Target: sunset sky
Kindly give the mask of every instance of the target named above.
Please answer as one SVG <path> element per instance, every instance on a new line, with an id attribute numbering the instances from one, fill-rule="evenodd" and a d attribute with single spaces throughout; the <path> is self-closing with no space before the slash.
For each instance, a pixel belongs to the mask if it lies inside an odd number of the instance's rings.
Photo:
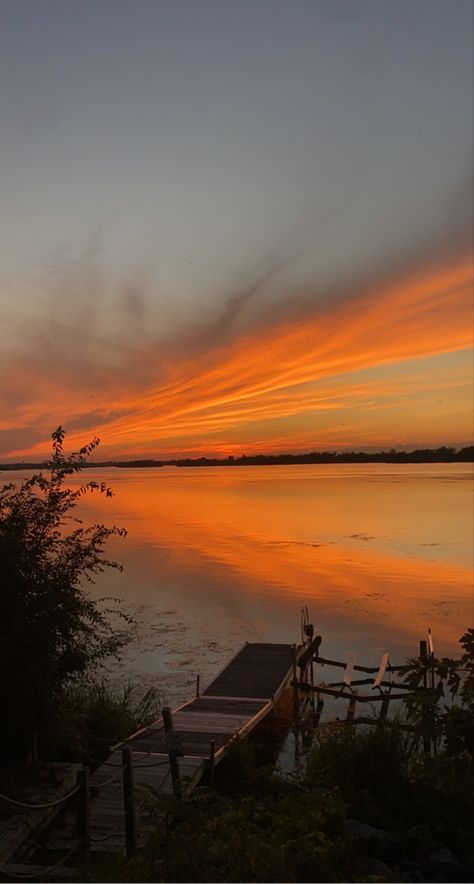
<path id="1" fill-rule="evenodd" d="M 40 0 L 0 0 L 0 460 L 13 461 L 44 456 L 52 430 L 61 423 L 68 432 L 68 447 L 100 435 L 99 457 L 161 457 L 470 443 L 473 417 L 473 0 Z"/>

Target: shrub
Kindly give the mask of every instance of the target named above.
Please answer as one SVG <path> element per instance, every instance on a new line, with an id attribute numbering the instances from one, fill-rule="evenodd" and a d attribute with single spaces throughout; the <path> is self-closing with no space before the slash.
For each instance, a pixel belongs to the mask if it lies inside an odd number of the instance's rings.
<path id="1" fill-rule="evenodd" d="M 52 458 L 47 467 L 47 473 L 39 472 L 23 481 L 17 488 L 12 482 L 0 490 L 0 560 L 2 564 L 2 616 L 0 622 L 0 707 L 6 712 L 0 735 L 0 757 L 4 760 L 24 755 L 32 741 L 32 735 L 44 726 L 60 702 L 61 694 L 67 686 L 89 671 L 106 656 L 117 653 L 123 641 L 114 630 L 103 602 L 93 600 L 84 590 L 84 581 L 94 583 L 94 577 L 106 568 L 121 568 L 120 564 L 105 557 L 104 547 L 112 535 L 125 535 L 124 529 L 99 525 L 87 527 L 71 516 L 83 495 L 96 490 L 110 497 L 112 493 L 105 483 L 88 482 L 73 490 L 66 487 L 67 478 L 82 469 L 86 459 L 100 442 L 97 438 L 70 456 L 65 456 L 63 449 L 64 431 L 60 426 L 52 435 Z"/>
<path id="2" fill-rule="evenodd" d="M 107 758 L 113 745 L 142 727 L 149 725 L 159 717 L 161 706 L 159 695 L 153 688 L 142 694 L 137 687 L 129 684 L 116 689 L 103 679 L 72 684 L 62 691 L 60 705 L 55 709 L 49 726 L 42 735 L 41 751 L 43 756 L 57 760 L 81 761 L 92 768 Z"/>
<path id="3" fill-rule="evenodd" d="M 414 775 L 419 762 L 419 757 L 416 740 L 395 722 L 386 722 L 383 727 L 373 726 L 363 730 L 355 730 L 344 723 L 336 722 L 317 731 L 315 748 L 308 761 L 308 776 L 310 780 L 321 782 L 326 788 L 336 789 L 348 806 L 348 814 L 376 826 L 386 826 L 389 820 L 396 822 L 405 820 L 412 804 Z"/>
<path id="4" fill-rule="evenodd" d="M 217 790 L 197 789 L 188 801 L 177 804 L 171 799 L 161 805 L 162 822 L 151 837 L 146 850 L 126 871 L 126 881 L 223 882 L 296 882 L 309 882 L 347 880 L 344 874 L 343 804 L 338 795 L 299 779 L 287 781 L 266 771 L 254 770 L 251 777 L 249 757 L 245 752 L 242 760 L 245 779 L 239 785 L 238 792 L 232 797 Z M 238 766 L 241 757 L 239 749 L 233 760 Z"/>

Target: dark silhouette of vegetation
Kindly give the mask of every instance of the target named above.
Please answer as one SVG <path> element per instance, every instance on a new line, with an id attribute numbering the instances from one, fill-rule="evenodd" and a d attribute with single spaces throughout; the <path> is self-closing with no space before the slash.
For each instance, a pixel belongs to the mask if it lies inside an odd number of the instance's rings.
<path id="1" fill-rule="evenodd" d="M 119 564 L 106 558 L 104 547 L 113 535 L 125 535 L 125 529 L 100 525 L 86 527 L 72 515 L 84 494 L 95 491 L 110 496 L 112 492 L 105 483 L 90 481 L 73 490 L 66 486 L 68 477 L 80 471 L 99 443 L 98 438 L 69 456 L 63 454 L 64 431 L 60 426 L 52 435 L 52 457 L 47 466 L 47 474 L 37 473 L 16 486 L 10 483 L 0 490 L 0 560 L 2 564 L 2 608 L 0 622 L 0 706 L 3 712 L 0 736 L 0 756 L 4 761 L 23 756 L 39 740 L 49 731 L 69 686 L 93 672 L 96 665 L 109 655 L 117 653 L 124 639 L 111 625 L 110 615 L 113 611 L 128 621 L 113 600 L 94 600 L 84 590 L 84 581 L 93 583 L 96 575 L 108 568 L 122 568 Z"/>
<path id="2" fill-rule="evenodd" d="M 474 445 L 457 449 L 449 446 L 442 446 L 434 449 L 424 448 L 411 451 L 398 451 L 393 448 L 387 451 L 373 452 L 355 451 L 333 452 L 328 451 L 299 454 L 252 455 L 232 456 L 225 458 L 186 458 L 166 460 L 147 459 L 143 460 L 94 462 L 82 464 L 84 468 L 121 467 L 134 467 L 141 468 L 171 466 L 188 467 L 204 467 L 268 465 L 360 463 L 437 463 L 474 462 Z M 0 470 L 40 469 L 46 467 L 45 463 L 32 463 L 21 462 L 0 465 Z"/>
<path id="3" fill-rule="evenodd" d="M 122 461 L 94 461 L 88 462 L 84 461 L 81 466 L 81 469 L 91 468 L 95 469 L 104 467 L 108 468 L 112 467 L 116 468 L 131 467 L 143 468 L 154 467 L 161 467 L 166 464 L 163 460 L 146 459 L 144 460 Z M 38 462 L 27 462 L 23 461 L 14 463 L 0 464 L 0 470 L 9 471 L 15 471 L 27 469 L 44 469 L 48 467 L 48 461 Z"/>
<path id="4" fill-rule="evenodd" d="M 123 461 L 118 461 L 113 465 L 121 468 L 126 467 L 143 468 L 158 467 L 162 467 L 165 463 L 162 461 L 151 459 L 143 459 L 145 460 Z"/>
<path id="5" fill-rule="evenodd" d="M 150 796 L 146 801 L 148 811 L 156 811 L 157 830 L 150 838 L 146 850 L 130 865 L 116 873 L 119 880 L 133 881 L 206 882 L 339 881 L 348 880 L 345 875 L 344 803 L 336 792 L 323 789 L 303 777 L 286 779 L 275 774 L 268 768 L 257 770 L 251 746 L 245 742 L 237 742 L 216 771 L 215 789 L 200 787 L 186 802 L 178 802 L 173 798 L 154 799 Z"/>
<path id="6" fill-rule="evenodd" d="M 81 762 L 93 769 L 108 758 L 113 746 L 140 728 L 150 724 L 159 718 L 162 704 L 158 692 L 152 687 L 143 694 L 138 687 L 128 684 L 115 689 L 103 678 L 76 681 L 63 688 L 58 706 L 51 710 L 48 726 L 43 735 L 43 756 L 51 760 Z"/>
<path id="7" fill-rule="evenodd" d="M 214 458 L 181 459 L 174 461 L 178 467 L 235 466 L 311 464 L 366 463 L 436 463 L 469 462 L 474 461 L 474 446 L 459 449 L 443 446 L 436 449 L 417 449 L 411 452 L 391 450 L 376 452 L 349 451 L 339 452 L 314 452 L 301 454 L 258 455 L 250 456 L 230 457 L 222 459 Z"/>
<path id="8" fill-rule="evenodd" d="M 286 778 L 267 768 L 257 768 L 249 743 L 237 743 L 216 771 L 215 788 L 198 788 L 187 801 L 149 796 L 145 799 L 148 811 L 156 814 L 156 828 L 145 851 L 131 864 L 114 872 L 123 881 L 306 882 L 358 881 L 399 882 L 473 881 L 474 864 L 472 825 L 474 810 L 474 630 L 470 629 L 460 640 L 464 653 L 458 658 L 418 658 L 408 661 L 404 675 L 416 691 L 407 704 L 407 719 L 356 728 L 338 720 L 318 729 L 303 773 Z M 425 751 L 423 738 L 431 738 L 431 753 Z"/>

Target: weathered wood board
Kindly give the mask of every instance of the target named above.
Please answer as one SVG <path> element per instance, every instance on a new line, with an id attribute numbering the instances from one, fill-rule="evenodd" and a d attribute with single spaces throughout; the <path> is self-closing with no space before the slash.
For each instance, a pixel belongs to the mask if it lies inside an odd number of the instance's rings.
<path id="1" fill-rule="evenodd" d="M 202 778 L 211 752 L 211 740 L 214 745 L 216 764 L 222 759 L 230 742 L 236 736 L 248 733 L 271 711 L 274 698 L 291 679 L 293 645 L 256 643 L 245 645 L 203 693 L 173 712 L 174 733 L 178 735 L 183 754 L 178 760 L 180 777 L 190 790 Z M 135 787 L 138 794 L 141 786 L 164 794 L 172 792 L 172 780 L 168 757 L 168 739 L 161 719 L 134 734 L 117 747 L 107 761 L 91 777 L 91 851 L 123 852 L 125 843 L 124 810 L 121 771 L 122 758 L 121 746 L 132 748 Z M 146 816 L 138 811 L 139 843 L 143 843 L 148 828 Z"/>

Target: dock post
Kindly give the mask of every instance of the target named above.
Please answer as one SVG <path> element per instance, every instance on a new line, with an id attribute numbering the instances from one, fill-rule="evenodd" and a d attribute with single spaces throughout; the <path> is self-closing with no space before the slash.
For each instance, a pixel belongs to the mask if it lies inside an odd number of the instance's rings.
<path id="1" fill-rule="evenodd" d="M 427 680 L 428 650 L 426 640 L 421 640 L 419 644 L 420 652 L 420 658 L 423 664 L 423 687 L 426 692 L 428 687 Z M 431 754 L 431 742 L 428 733 L 423 733 L 423 748 L 425 753 L 429 755 Z M 426 712 L 423 717 L 423 726 L 428 725 Z"/>
<path id="2" fill-rule="evenodd" d="M 83 767 L 77 771 L 76 780 L 78 789 L 77 806 L 77 831 L 86 864 L 90 858 L 90 779 L 88 767 Z"/>
<path id="3" fill-rule="evenodd" d="M 346 720 L 346 724 L 353 724 L 355 712 L 356 703 L 357 701 L 355 696 L 350 698 Z"/>
<path id="4" fill-rule="evenodd" d="M 179 799 L 181 796 L 181 791 L 180 774 L 178 760 L 177 748 L 173 739 L 174 731 L 174 725 L 171 707 L 165 707 L 162 711 L 163 722 L 168 746 L 168 756 L 174 795 Z"/>
<path id="5" fill-rule="evenodd" d="M 314 723 L 316 726 L 319 725 L 320 720 L 324 706 L 324 702 L 322 698 L 321 698 L 319 694 L 317 694 L 317 702 L 314 720 Z"/>
<path id="6" fill-rule="evenodd" d="M 295 643 L 292 648 L 292 652 L 293 686 L 293 710 L 294 724 L 296 725 L 298 721 L 299 715 L 299 693 L 297 671 L 297 648 Z"/>
<path id="7" fill-rule="evenodd" d="M 427 644 L 426 640 L 421 640 L 419 644 L 420 652 L 420 658 L 425 661 L 426 661 L 427 657 L 428 657 Z M 426 676 L 424 680 L 425 682 L 426 680 Z"/>
<path id="8" fill-rule="evenodd" d="M 174 723 L 173 718 L 172 711 L 170 707 L 164 707 L 162 711 L 162 716 L 164 725 L 165 733 L 168 733 L 174 730 Z"/>
<path id="9" fill-rule="evenodd" d="M 200 696 L 200 677 L 199 673 L 196 677 L 196 698 L 199 698 Z"/>
<path id="10" fill-rule="evenodd" d="M 209 784 L 212 789 L 214 787 L 215 765 L 215 740 L 211 740 L 210 743 L 209 771 Z"/>
<path id="11" fill-rule="evenodd" d="M 381 707 L 380 715 L 379 718 L 380 724 L 384 724 L 387 718 L 389 706 L 389 697 L 385 697 L 382 702 Z"/>
<path id="12" fill-rule="evenodd" d="M 126 858 L 130 859 L 135 855 L 137 848 L 137 839 L 135 809 L 133 789 L 134 785 L 132 754 L 131 747 L 122 747 L 123 781 L 124 814 L 125 820 Z"/>
<path id="13" fill-rule="evenodd" d="M 273 745 L 274 739 L 274 732 L 275 710 L 275 697 L 272 693 L 271 701 L 272 705 L 270 715 L 270 738 Z"/>

